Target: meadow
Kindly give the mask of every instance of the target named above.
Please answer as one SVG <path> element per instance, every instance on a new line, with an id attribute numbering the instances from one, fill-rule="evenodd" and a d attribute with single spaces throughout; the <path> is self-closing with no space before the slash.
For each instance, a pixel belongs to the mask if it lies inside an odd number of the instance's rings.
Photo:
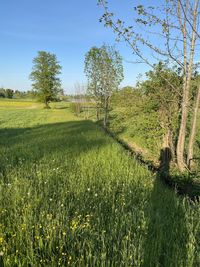
<path id="1" fill-rule="evenodd" d="M 158 267 L 200 267 L 200 204 L 185 197 L 180 197 L 160 181 L 158 177 L 143 166 L 109 136 L 94 122 L 76 117 L 71 113 L 68 105 L 61 103 L 54 103 L 51 110 L 45 110 L 38 103 L 13 101 L 7 102 L 3 100 L 0 104 L 0 256 L 1 266 L 16 267 L 64 266 L 103 267 L 113 266 Z"/>

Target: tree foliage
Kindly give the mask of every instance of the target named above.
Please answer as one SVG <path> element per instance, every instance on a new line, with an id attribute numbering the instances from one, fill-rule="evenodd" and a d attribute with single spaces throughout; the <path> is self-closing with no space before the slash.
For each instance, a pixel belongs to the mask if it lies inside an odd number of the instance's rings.
<path id="1" fill-rule="evenodd" d="M 54 99 L 61 90 L 61 82 L 59 77 L 58 79 L 58 75 L 61 73 L 61 66 L 60 66 L 58 61 L 57 60 L 56 55 L 43 51 L 39 51 L 38 56 L 33 59 L 33 67 L 32 71 L 30 75 L 30 78 L 33 82 L 32 86 L 33 88 L 38 94 L 40 100 L 45 103 L 46 107 L 49 107 L 48 103 Z"/>
<path id="2" fill-rule="evenodd" d="M 181 90 L 182 78 L 176 70 L 168 68 L 161 62 L 155 66 L 154 69 L 147 72 L 146 75 L 146 79 L 138 82 L 135 88 L 130 87 L 126 87 L 114 94 L 111 103 L 112 108 L 110 126 L 115 133 L 128 135 L 133 140 L 145 148 L 149 149 L 158 159 L 160 148 L 165 138 L 166 132 L 168 132 L 170 139 L 173 154 L 175 149 L 174 145 L 178 137 L 177 135 L 179 122 L 180 118 L 179 114 L 180 104 L 180 97 L 179 92 L 175 93 L 168 85 L 166 81 L 163 77 L 170 79 L 174 86 L 175 86 Z"/>
<path id="3" fill-rule="evenodd" d="M 15 90 L 9 89 L 0 88 L 0 98 L 7 98 L 12 99 L 14 95 L 14 91 Z"/>
<path id="4" fill-rule="evenodd" d="M 104 126 L 106 126 L 108 122 L 109 102 L 113 92 L 117 90 L 120 84 L 123 79 L 123 70 L 122 59 L 118 51 L 117 51 L 112 47 L 104 45 L 100 48 L 92 47 L 85 57 L 85 73 L 88 79 L 88 91 L 94 98 L 96 102 L 97 106 L 97 118 L 98 116 L 98 109 L 103 107 L 104 111 Z"/>

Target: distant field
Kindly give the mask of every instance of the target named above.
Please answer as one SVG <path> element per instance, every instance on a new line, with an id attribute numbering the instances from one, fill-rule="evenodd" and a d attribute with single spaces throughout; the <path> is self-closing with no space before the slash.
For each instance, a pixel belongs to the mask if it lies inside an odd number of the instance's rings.
<path id="1" fill-rule="evenodd" d="M 0 97 L 0 107 L 1 109 L 6 108 L 17 109 L 21 108 L 19 109 L 28 108 L 37 108 L 41 107 L 41 104 L 40 103 L 36 103 L 32 101 L 28 100 L 24 101 L 26 100 L 23 100 L 19 99 L 21 100 L 15 99 L 17 100 L 1 99 Z"/>
<path id="2" fill-rule="evenodd" d="M 11 109 L 41 109 L 45 106 L 42 103 L 36 102 L 32 100 L 26 99 L 6 99 L 0 98 L 0 109 L 8 108 Z M 50 104 L 52 108 L 64 108 L 69 106 L 70 105 L 66 102 L 55 102 Z"/>
<path id="3" fill-rule="evenodd" d="M 199 203 L 191 202 L 185 197 L 180 197 L 161 184 L 158 178 L 132 158 L 93 122 L 75 117 L 70 111 L 67 103 L 53 103 L 50 110 L 42 109 L 39 104 L 27 102 L 23 108 L 16 107 L 16 101 L 4 102 L 11 106 L 6 110 L 1 101 L 0 106 L 0 249 L 5 266 L 11 267 L 18 266 L 31 267 L 44 266 L 81 266 L 86 267 L 106 266 L 167 267 L 195 267 L 200 266 L 200 207 Z M 30 105 L 39 105 L 31 109 Z"/>

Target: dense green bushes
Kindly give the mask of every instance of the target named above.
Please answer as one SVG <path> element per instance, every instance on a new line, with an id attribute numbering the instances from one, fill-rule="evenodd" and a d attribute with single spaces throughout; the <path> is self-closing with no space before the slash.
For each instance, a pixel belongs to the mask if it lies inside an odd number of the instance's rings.
<path id="1" fill-rule="evenodd" d="M 109 126 L 112 131 L 117 134 L 123 137 L 130 137 L 130 141 L 136 142 L 138 146 L 149 149 L 154 155 L 159 155 L 159 147 L 161 146 L 162 136 L 163 131 L 159 124 L 158 113 L 154 109 L 151 102 L 149 102 L 148 98 L 139 91 L 129 87 L 130 88 L 125 88 L 114 95 L 112 99 L 112 110 L 110 114 L 110 122 Z"/>
<path id="2" fill-rule="evenodd" d="M 110 119 L 109 124 L 110 130 L 118 136 L 139 147 L 155 160 L 158 161 L 162 147 L 169 147 L 172 155 L 172 161 L 176 163 L 176 150 L 180 121 L 180 109 L 181 105 L 180 98 L 180 90 L 182 82 L 182 78 L 178 72 L 172 69 L 167 68 L 161 63 L 155 67 L 154 71 L 150 71 L 146 73 L 146 79 L 143 81 L 138 83 L 135 88 L 129 87 L 125 87 L 113 95 L 111 102 L 112 109 L 110 113 Z M 191 91 L 190 93 L 191 101 L 194 101 L 194 90 L 198 83 L 198 75 L 192 81 Z M 199 158 L 200 152 L 198 140 L 200 140 L 200 136 L 197 134 L 195 149 L 195 159 Z M 189 115 L 190 119 L 187 124 L 187 131 L 186 148 L 188 142 L 191 125 L 191 119 L 193 115 L 192 110 Z M 197 166 L 200 159 L 195 160 Z M 185 151 L 185 158 L 187 155 L 187 151 Z M 170 80 L 171 87 L 168 85 Z M 171 88 L 172 86 L 176 89 Z M 198 133 L 200 132 L 198 128 Z"/>

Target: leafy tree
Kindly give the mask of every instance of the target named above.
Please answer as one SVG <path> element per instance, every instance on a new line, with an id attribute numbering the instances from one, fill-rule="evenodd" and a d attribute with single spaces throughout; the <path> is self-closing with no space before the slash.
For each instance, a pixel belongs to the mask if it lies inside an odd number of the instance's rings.
<path id="1" fill-rule="evenodd" d="M 97 112 L 97 119 L 99 119 L 99 108 L 103 108 L 104 112 L 104 127 L 106 127 L 108 123 L 108 119 L 110 103 L 110 99 L 113 93 L 113 92 L 117 90 L 120 84 L 123 79 L 123 72 L 122 59 L 120 55 L 114 48 L 109 46 L 104 45 L 100 48 L 92 47 L 85 57 L 85 72 L 88 79 L 88 91 L 94 98 L 96 102 Z"/>
<path id="2" fill-rule="evenodd" d="M 10 99 L 14 98 L 13 97 L 13 93 L 15 92 L 11 89 L 6 89 L 5 92 L 6 97 Z"/>
<path id="3" fill-rule="evenodd" d="M 60 92 L 61 88 L 61 82 L 58 76 L 61 72 L 61 66 L 60 66 L 58 61 L 57 60 L 56 55 L 43 51 L 39 51 L 38 56 L 33 59 L 33 67 L 32 71 L 30 75 L 30 78 L 33 82 L 32 86 L 33 88 L 37 93 L 41 101 L 44 102 L 46 108 L 49 108 L 49 102 L 56 98 L 57 94 Z"/>
<path id="4" fill-rule="evenodd" d="M 4 88 L 0 88 L 0 98 L 5 98 L 6 97 L 5 93 L 5 89 Z"/>
<path id="5" fill-rule="evenodd" d="M 179 111 L 181 104 L 180 93 L 183 80 L 178 74 L 175 70 L 167 68 L 164 64 L 160 62 L 159 64 L 155 65 L 154 69 L 146 73 L 147 78 L 148 79 L 138 84 L 138 88 L 143 91 L 143 92 L 148 98 L 149 103 L 151 103 L 152 108 L 158 113 L 159 117 L 159 124 L 162 129 L 163 135 L 163 141 L 162 148 L 168 147 L 170 148 L 173 156 L 175 156 L 175 146 L 178 136 L 177 136 L 179 120 Z M 177 89 L 175 93 L 165 80 L 170 80 L 171 82 Z"/>

